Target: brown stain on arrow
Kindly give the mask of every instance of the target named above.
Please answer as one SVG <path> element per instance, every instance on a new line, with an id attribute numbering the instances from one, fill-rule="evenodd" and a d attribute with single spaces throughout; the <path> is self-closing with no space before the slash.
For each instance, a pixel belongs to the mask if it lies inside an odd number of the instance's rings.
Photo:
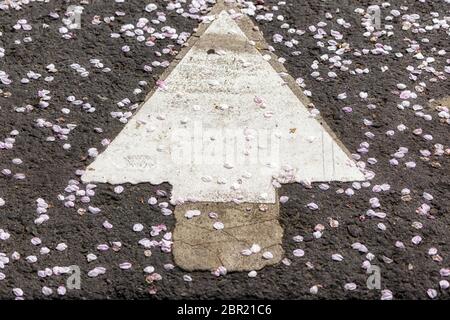
<path id="1" fill-rule="evenodd" d="M 176 206 L 175 211 L 176 224 L 173 237 L 174 242 L 173 251 L 175 263 L 180 267 L 188 271 L 200 270 L 211 271 L 221 266 L 225 267 L 228 271 L 244 271 L 259 270 L 266 266 L 279 263 L 283 255 L 282 242 L 283 230 L 279 223 L 279 203 L 266 205 L 267 208 L 261 208 L 259 204 L 209 203 L 188 203 Z M 241 255 L 242 250 L 250 248 L 254 244 L 258 244 L 261 248 L 261 252 L 248 256 Z M 199 210 L 202 215 L 189 219 L 185 218 L 185 213 L 189 210 Z M 214 229 L 213 224 L 218 221 L 224 223 L 224 229 L 220 230 Z M 262 256 L 267 250 L 273 254 L 273 259 L 266 259 Z M 208 216 L 210 212 L 218 213 L 218 218 L 213 219 Z"/>

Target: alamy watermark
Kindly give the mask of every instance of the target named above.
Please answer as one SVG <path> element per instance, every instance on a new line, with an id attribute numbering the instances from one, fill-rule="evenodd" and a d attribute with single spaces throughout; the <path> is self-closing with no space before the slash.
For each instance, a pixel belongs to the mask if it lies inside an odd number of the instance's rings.
<path id="1" fill-rule="evenodd" d="M 367 22 L 369 26 L 371 26 L 376 29 L 381 29 L 381 10 L 380 6 L 376 5 L 372 5 L 367 8 L 367 14 L 369 15 L 369 19 Z"/>
<path id="2" fill-rule="evenodd" d="M 64 24 L 67 28 L 71 30 L 76 29 L 81 29 L 82 25 L 81 23 L 84 7 L 77 5 L 69 5 L 65 13 L 65 17 L 62 20 Z M 378 30 L 381 29 L 381 9 L 379 5 L 370 5 L 366 10 L 366 14 L 367 18 L 365 19 L 364 24 Z"/>
<path id="3" fill-rule="evenodd" d="M 79 266 L 75 265 L 68 266 L 70 275 L 66 281 L 66 285 L 67 289 L 72 290 L 80 290 L 81 288 L 81 271 Z"/>
<path id="4" fill-rule="evenodd" d="M 274 130 L 257 128 L 257 129 L 250 128 L 228 127 L 221 128 L 206 126 L 201 122 L 196 122 L 188 128 L 178 128 L 171 131 L 171 156 L 173 163 L 181 166 L 186 165 L 214 165 L 220 163 L 234 164 L 243 166 L 248 165 L 252 166 L 257 164 L 264 165 L 279 166 L 280 160 L 280 139 Z"/>
<path id="5" fill-rule="evenodd" d="M 76 5 L 70 5 L 67 9 L 65 15 L 65 16 L 62 20 L 62 21 L 67 28 L 71 30 L 76 29 L 81 29 L 81 22 L 82 14 L 84 9 L 82 6 Z"/>
<path id="6" fill-rule="evenodd" d="M 376 265 L 372 265 L 367 269 L 366 273 L 369 275 L 366 281 L 366 285 L 369 290 L 381 290 L 381 268 Z M 68 266 L 68 274 L 70 274 L 66 281 L 66 288 L 69 290 L 81 290 L 81 270 L 79 266 L 75 265 Z"/>
<path id="7" fill-rule="evenodd" d="M 166 165 L 170 163 L 174 168 L 189 168 L 193 166 L 218 168 L 223 166 L 228 169 L 237 166 L 244 168 L 253 168 L 257 167 L 264 171 L 281 168 L 281 149 L 288 146 L 288 138 L 283 138 L 278 130 L 259 128 L 244 128 L 237 126 L 218 126 L 214 127 L 201 121 L 195 121 L 184 127 L 174 127 L 170 131 L 161 133 L 162 139 L 154 139 L 154 133 L 150 130 L 150 135 L 142 137 L 145 141 L 145 149 L 136 148 L 136 153 L 132 153 L 111 159 L 113 165 L 119 170 L 127 169 L 146 170 L 151 170 L 159 165 Z"/>
<path id="8" fill-rule="evenodd" d="M 381 268 L 375 265 L 371 265 L 367 270 L 367 272 L 366 273 L 370 275 L 367 279 L 366 284 L 368 289 L 371 290 L 381 290 Z"/>

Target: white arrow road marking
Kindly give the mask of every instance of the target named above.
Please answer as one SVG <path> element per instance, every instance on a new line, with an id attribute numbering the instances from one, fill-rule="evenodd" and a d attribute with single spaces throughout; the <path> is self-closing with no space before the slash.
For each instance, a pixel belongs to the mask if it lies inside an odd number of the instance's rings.
<path id="1" fill-rule="evenodd" d="M 99 182 L 115 184 L 148 182 L 154 184 L 168 182 L 173 186 L 172 201 L 180 201 L 274 203 L 276 194 L 272 183 L 273 179 L 283 183 L 306 180 L 311 181 L 364 181 L 364 176 L 344 151 L 312 115 L 275 70 L 251 42 L 233 19 L 223 10 L 168 76 L 164 83 L 144 104 L 108 147 L 87 169 L 82 178 L 83 182 Z"/>

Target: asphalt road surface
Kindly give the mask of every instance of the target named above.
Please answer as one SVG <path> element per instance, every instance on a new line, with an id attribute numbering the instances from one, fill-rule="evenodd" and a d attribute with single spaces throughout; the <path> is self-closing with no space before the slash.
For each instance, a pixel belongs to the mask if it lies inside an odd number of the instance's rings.
<path id="1" fill-rule="evenodd" d="M 255 298 L 278 299 L 449 299 L 450 217 L 449 133 L 450 83 L 450 3 L 446 0 L 392 0 L 380 6 L 381 29 L 364 28 L 364 16 L 372 1 L 261 0 L 242 3 L 243 13 L 251 16 L 286 67 L 342 142 L 374 177 L 366 183 L 292 184 L 282 186 L 278 194 L 289 199 L 281 205 L 281 224 L 285 232 L 283 240 L 285 259 L 278 265 L 266 268 L 250 276 L 245 272 L 230 273 L 218 277 L 208 272 L 185 272 L 174 265 L 171 253 L 170 233 L 174 226 L 173 207 L 169 203 L 171 185 L 123 184 L 123 189 L 106 184 L 82 185 L 79 175 L 120 131 L 135 109 L 155 86 L 159 77 L 213 4 L 208 1 L 117 0 L 113 1 L 0 1 L 0 298 L 5 299 L 95 299 L 174 299 Z M 70 30 L 64 25 L 63 18 L 69 4 L 82 5 L 81 28 Z M 78 266 L 81 274 L 80 289 L 69 289 L 66 283 L 70 266 Z M 380 286 L 374 289 L 366 284 L 379 273 Z M 143 239 L 149 239 L 153 248 L 145 248 Z"/>

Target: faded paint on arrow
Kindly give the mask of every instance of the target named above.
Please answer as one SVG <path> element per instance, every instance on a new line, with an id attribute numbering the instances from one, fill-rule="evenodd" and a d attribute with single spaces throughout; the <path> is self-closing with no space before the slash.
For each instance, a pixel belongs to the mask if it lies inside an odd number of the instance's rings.
<path id="1" fill-rule="evenodd" d="M 99 182 L 115 184 L 148 182 L 154 184 L 168 182 L 173 186 L 172 200 L 178 203 L 186 201 L 223 202 L 276 203 L 274 182 L 284 183 L 304 181 L 364 181 L 364 176 L 342 148 L 313 116 L 266 59 L 255 47 L 238 25 L 226 11 L 222 11 L 159 87 L 143 105 L 120 133 L 87 169 L 81 180 L 85 182 Z"/>

